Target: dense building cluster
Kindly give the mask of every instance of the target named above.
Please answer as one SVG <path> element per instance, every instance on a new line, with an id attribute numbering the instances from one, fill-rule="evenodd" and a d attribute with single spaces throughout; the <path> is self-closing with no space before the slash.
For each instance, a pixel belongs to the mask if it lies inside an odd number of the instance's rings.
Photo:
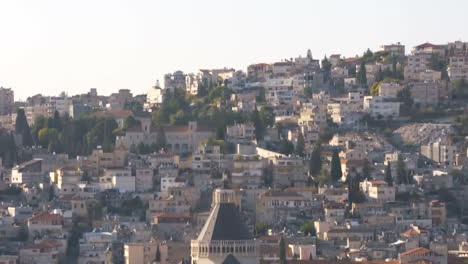
<path id="1" fill-rule="evenodd" d="M 33 95 L 25 101 L 15 101 L 13 89 L 0 87 L 0 263 L 40 264 L 45 263 L 129 263 L 253 264 L 294 263 L 432 263 L 436 264 L 463 263 L 468 257 L 468 196 L 468 42 L 455 41 L 442 45 L 424 43 L 407 52 L 401 43 L 384 45 L 377 51 L 366 50 L 362 56 L 349 57 L 333 54 L 318 61 L 309 49 L 305 55 L 270 63 L 254 63 L 242 71 L 230 68 L 202 69 L 195 73 L 174 72 L 165 74 L 162 87 L 158 81 L 145 94 L 135 95 L 127 88 L 103 97 L 93 87 L 87 94 L 69 95 L 64 92 L 57 96 Z"/>

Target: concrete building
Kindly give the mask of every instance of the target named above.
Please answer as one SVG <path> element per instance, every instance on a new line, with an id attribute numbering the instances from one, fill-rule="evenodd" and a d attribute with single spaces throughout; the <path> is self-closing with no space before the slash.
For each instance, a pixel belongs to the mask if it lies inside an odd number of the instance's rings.
<path id="1" fill-rule="evenodd" d="M 394 82 L 382 82 L 380 85 L 379 92 L 379 96 L 386 99 L 396 99 L 398 94 L 403 88 L 403 86 L 398 83 Z"/>
<path id="2" fill-rule="evenodd" d="M 253 124 L 251 123 L 246 123 L 242 124 L 235 124 L 226 128 L 226 134 L 227 140 L 234 144 L 243 143 L 247 143 L 251 142 L 256 139 L 255 138 L 255 128 Z"/>
<path id="3" fill-rule="evenodd" d="M 13 109 L 14 101 L 14 91 L 10 88 L 8 88 L 0 87 L 0 115 L 4 115 L 11 114 Z"/>
<path id="4" fill-rule="evenodd" d="M 371 117 L 379 119 L 384 118 L 386 119 L 391 118 L 395 119 L 395 118 L 399 117 L 400 111 L 400 102 L 388 101 L 381 97 L 371 96 L 365 96 L 363 105 L 364 111 L 368 113 Z"/>
<path id="5" fill-rule="evenodd" d="M 255 189 L 262 184 L 264 172 L 265 164 L 263 160 L 259 156 L 254 145 L 245 145 L 237 144 L 237 152 L 234 158 L 233 162 L 232 179 L 232 183 L 236 186 L 246 188 L 251 188 Z"/>
<path id="6" fill-rule="evenodd" d="M 38 184 L 43 183 L 45 179 L 45 175 L 42 170 L 42 160 L 38 159 L 33 159 L 33 160 L 25 162 L 12 168 L 11 172 L 10 183 L 18 185 L 25 184 Z"/>
<path id="7" fill-rule="evenodd" d="M 448 97 L 448 86 L 446 82 L 442 81 L 421 81 L 417 82 L 410 82 L 408 85 L 413 99 L 415 103 L 424 106 L 433 105 L 437 105 L 441 99 L 444 99 Z"/>
<path id="8" fill-rule="evenodd" d="M 271 190 L 267 190 L 259 195 L 256 201 L 256 217 L 257 221 L 259 221 L 273 224 L 278 221 L 282 220 L 283 221 L 290 220 L 296 218 L 301 212 L 305 212 L 310 209 L 311 204 L 310 200 L 296 192 L 291 191 Z"/>
<path id="9" fill-rule="evenodd" d="M 154 87 L 153 85 L 147 92 L 147 96 L 146 98 L 147 100 L 145 104 L 145 109 L 150 109 L 157 106 L 161 105 L 164 99 L 164 95 L 165 93 L 164 89 L 159 86 L 159 82 L 157 82 Z"/>
<path id="10" fill-rule="evenodd" d="M 457 56 L 453 56 L 449 58 L 449 64 L 447 69 L 448 75 L 451 81 L 455 81 L 462 80 L 468 82 L 468 55 L 459 55 Z"/>
<path id="11" fill-rule="evenodd" d="M 360 187 L 366 197 L 368 201 L 378 203 L 394 202 L 395 200 L 396 188 L 388 185 L 385 181 L 373 180 L 366 180 L 360 183 Z"/>
<path id="12" fill-rule="evenodd" d="M 442 141 L 437 141 L 430 144 L 421 146 L 421 155 L 437 163 L 441 164 L 452 165 L 456 165 L 458 150 L 457 146 Z"/>
<path id="13" fill-rule="evenodd" d="M 382 45 L 381 48 L 382 51 L 387 52 L 392 56 L 401 57 L 402 59 L 405 55 L 405 46 L 401 44 L 399 42 L 395 44 Z"/>
<path id="14" fill-rule="evenodd" d="M 124 264 L 132 264 L 136 263 L 147 264 L 153 263 L 155 259 L 157 250 L 159 245 L 156 241 L 151 241 L 147 242 L 130 242 L 124 244 Z"/>
<path id="15" fill-rule="evenodd" d="M 110 110 L 123 110 L 126 104 L 131 102 L 133 99 L 133 95 L 129 89 L 121 89 L 117 92 L 119 93 L 114 93 L 109 96 L 107 108 Z"/>

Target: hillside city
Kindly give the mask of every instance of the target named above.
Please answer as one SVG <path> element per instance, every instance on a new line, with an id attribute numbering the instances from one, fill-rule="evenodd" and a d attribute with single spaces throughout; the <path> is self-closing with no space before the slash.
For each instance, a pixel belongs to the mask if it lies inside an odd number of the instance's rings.
<path id="1" fill-rule="evenodd" d="M 468 114 L 468 42 L 456 41 L 442 44 L 425 43 L 409 48 L 400 43 L 382 45 L 379 50 L 364 49 L 361 56 L 328 55 L 321 59 L 314 58 L 310 50 L 299 56 L 268 63 L 253 62 L 244 69 L 220 68 L 188 73 L 181 71 L 166 74 L 143 94 L 134 95 L 130 89 L 121 89 L 108 96 L 99 95 L 97 88 L 91 88 L 88 93 L 71 95 L 66 92 L 53 96 L 32 93 L 25 101 L 15 101 L 14 88 L 0 88 L 0 264 L 80 263 L 171 264 L 241 264 L 416 263 L 468 263 Z"/>

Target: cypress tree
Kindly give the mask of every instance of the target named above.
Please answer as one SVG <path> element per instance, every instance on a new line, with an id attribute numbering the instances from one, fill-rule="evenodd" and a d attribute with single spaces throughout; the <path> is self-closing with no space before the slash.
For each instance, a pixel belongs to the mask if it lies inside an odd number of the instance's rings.
<path id="1" fill-rule="evenodd" d="M 389 186 L 393 186 L 393 181 L 391 167 L 390 163 L 388 163 L 386 168 L 385 171 L 385 180 Z"/>
<path id="2" fill-rule="evenodd" d="M 366 159 L 364 160 L 363 169 L 363 178 L 369 180 L 371 179 L 371 169 L 370 162 Z"/>
<path id="3" fill-rule="evenodd" d="M 156 251 L 155 262 L 161 262 L 161 256 L 159 244 L 158 243 Z"/>
<path id="4" fill-rule="evenodd" d="M 164 129 L 163 125 L 159 124 L 157 127 L 156 144 L 157 151 L 158 150 L 160 150 L 166 148 L 166 138 Z"/>
<path id="5" fill-rule="evenodd" d="M 302 132 L 299 132 L 299 133 L 295 149 L 295 153 L 300 156 L 302 156 L 304 155 L 305 147 L 305 140 L 303 135 Z"/>
<path id="6" fill-rule="evenodd" d="M 32 146 L 33 142 L 29 125 L 28 125 L 24 110 L 25 109 L 18 109 L 17 114 L 15 127 L 15 131 L 17 134 L 21 134 L 23 143 L 24 146 L 28 146 L 28 147 Z"/>
<path id="7" fill-rule="evenodd" d="M 286 247 L 285 242 L 283 237 L 282 237 L 279 244 L 279 256 L 280 264 L 287 264 L 286 255 Z"/>
<path id="8" fill-rule="evenodd" d="M 339 151 L 335 149 L 333 152 L 332 156 L 331 167 L 330 175 L 333 182 L 337 182 L 341 180 L 343 173 L 342 175 L 341 163 L 338 152 Z"/>
<path id="9" fill-rule="evenodd" d="M 321 147 L 318 143 L 317 145 L 315 145 L 312 151 L 311 158 L 309 162 L 309 171 L 312 176 L 317 176 L 320 174 L 322 167 L 321 151 Z"/>
<path id="10" fill-rule="evenodd" d="M 367 85 L 367 80 L 365 63 L 364 60 L 361 63 L 360 67 L 359 72 L 357 75 L 357 80 L 359 84 L 363 85 Z"/>

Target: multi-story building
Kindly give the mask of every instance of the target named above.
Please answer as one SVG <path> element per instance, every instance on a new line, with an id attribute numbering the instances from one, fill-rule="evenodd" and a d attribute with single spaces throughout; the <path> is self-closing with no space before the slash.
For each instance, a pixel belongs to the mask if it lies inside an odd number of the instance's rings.
<path id="1" fill-rule="evenodd" d="M 42 169 L 42 160 L 38 159 L 33 159 L 33 160 L 25 162 L 21 164 L 14 167 L 11 171 L 10 183 L 18 185 L 25 184 L 38 184 L 43 183 L 45 179 L 45 175 Z"/>
<path id="2" fill-rule="evenodd" d="M 293 89 L 293 78 L 275 78 L 271 79 L 267 79 L 264 84 L 266 97 L 266 101 L 273 106 L 286 105 L 290 105 L 292 101 L 294 96 Z"/>
<path id="3" fill-rule="evenodd" d="M 252 142 L 255 138 L 255 128 L 253 124 L 251 123 L 244 123 L 242 124 L 235 124 L 226 128 L 226 136 L 228 141 L 235 144 Z"/>
<path id="4" fill-rule="evenodd" d="M 399 117 L 400 111 L 400 102 L 388 101 L 381 97 L 371 96 L 365 96 L 363 105 L 364 111 L 370 114 L 371 117 L 376 118 L 384 118 L 386 119 L 391 118 L 395 119 L 395 118 Z"/>
<path id="5" fill-rule="evenodd" d="M 360 183 L 360 187 L 366 197 L 368 201 L 373 202 L 380 203 L 391 202 L 395 201 L 395 197 L 396 191 L 395 187 L 389 185 L 385 181 L 373 180 L 366 180 Z"/>
<path id="6" fill-rule="evenodd" d="M 405 46 L 401 44 L 399 42 L 395 44 L 382 45 L 381 48 L 382 51 L 387 52 L 392 56 L 400 57 L 404 57 L 405 55 Z"/>
<path id="7" fill-rule="evenodd" d="M 442 81 L 420 81 L 418 82 L 410 82 L 408 85 L 413 99 L 415 103 L 420 104 L 424 106 L 431 105 L 438 105 L 439 99 L 448 97 L 448 86 L 446 82 Z"/>
<path id="8" fill-rule="evenodd" d="M 260 63 L 258 64 L 253 64 L 248 66 L 247 71 L 247 78 L 249 81 L 256 82 L 261 82 L 265 81 L 272 71 L 272 66 L 269 64 L 264 63 Z"/>
<path id="9" fill-rule="evenodd" d="M 446 46 L 442 45 L 437 45 L 430 43 L 426 43 L 428 42 L 424 43 L 414 47 L 412 51 L 412 53 L 423 52 L 428 53 L 437 54 L 442 57 L 446 55 L 445 52 Z"/>
<path id="10" fill-rule="evenodd" d="M 325 104 L 320 104 L 318 105 L 312 105 L 311 107 L 307 107 L 300 112 L 300 116 L 298 120 L 298 125 L 301 126 L 311 126 L 322 127 L 326 125 L 327 117 L 327 105 Z"/>
<path id="11" fill-rule="evenodd" d="M 301 195 L 296 192 L 289 191 L 273 190 L 269 190 L 259 195 L 256 201 L 256 220 L 259 221 L 273 224 L 276 222 L 294 218 L 303 213 L 307 212 L 310 208 L 311 203 L 308 199 Z"/>
<path id="12" fill-rule="evenodd" d="M 61 245 L 58 243 L 54 243 L 54 241 L 44 241 L 25 246 L 19 249 L 19 263 L 24 264 L 48 263 L 53 264 L 58 264 L 60 260 L 59 257 L 59 249 Z"/>
<path id="13" fill-rule="evenodd" d="M 380 84 L 379 91 L 379 96 L 386 99 L 396 99 L 398 94 L 403 88 L 403 86 L 398 83 L 394 82 L 383 82 Z"/>
<path id="14" fill-rule="evenodd" d="M 145 107 L 146 109 L 150 109 L 154 107 L 158 106 L 162 104 L 164 99 L 165 90 L 159 86 L 159 82 L 157 82 L 154 87 L 153 85 L 147 92 Z"/>
<path id="15" fill-rule="evenodd" d="M 119 93 L 114 93 L 109 96 L 108 103 L 108 109 L 111 110 L 120 110 L 124 109 L 125 105 L 133 100 L 133 95 L 130 91 L 129 89 L 121 89 L 117 92 Z"/>
<path id="16" fill-rule="evenodd" d="M 168 151 L 179 153 L 188 153 L 196 149 L 200 142 L 207 140 L 214 135 L 213 131 L 209 128 L 197 125 L 197 122 L 189 122 L 188 125 L 182 125 L 168 126 L 164 127 L 164 131 L 166 140 L 166 147 Z M 128 130 L 122 135 L 118 135 L 116 139 L 116 146 L 121 145 L 126 147 L 137 146 L 141 143 L 149 145 L 157 143 L 157 131 L 150 129 L 147 132 L 139 128 L 135 130 Z"/>
<path id="17" fill-rule="evenodd" d="M 167 194 L 170 189 L 173 188 L 178 188 L 185 187 L 186 185 L 186 180 L 183 178 L 171 175 L 167 176 L 165 176 L 161 177 L 160 190 L 163 193 Z"/>
<path id="18" fill-rule="evenodd" d="M 79 239 L 79 249 L 78 264 L 99 263 L 105 264 L 109 264 L 113 263 L 112 260 L 112 250 L 111 252 L 112 243 L 115 238 L 113 234 L 108 232 L 89 232 L 83 234 L 83 238 Z"/>
<path id="19" fill-rule="evenodd" d="M 55 183 L 57 193 L 62 195 L 69 194 L 75 194 L 79 192 L 78 184 L 80 183 L 83 176 L 83 172 L 79 168 L 75 167 L 63 167 L 55 171 L 50 172 L 50 179 L 51 183 Z"/>
<path id="20" fill-rule="evenodd" d="M 437 81 L 441 80 L 442 76 L 442 74 L 440 71 L 436 71 L 431 69 L 426 69 L 425 71 L 421 71 L 416 77 L 415 79 L 421 81 Z"/>
<path id="21" fill-rule="evenodd" d="M 117 167 L 115 168 L 105 168 L 103 176 L 99 177 L 99 185 L 102 190 L 111 189 L 115 189 L 121 192 L 135 192 L 136 188 L 135 187 L 135 177 L 131 175 L 131 171 L 129 168 L 121 167 Z"/>
<path id="22" fill-rule="evenodd" d="M 130 242 L 124 244 L 124 264 L 142 263 L 143 264 L 148 263 L 152 263 L 155 259 L 156 253 L 158 249 L 159 244 L 155 241 L 151 241 L 147 242 Z"/>
<path id="23" fill-rule="evenodd" d="M 273 176 L 273 181 L 275 186 L 279 187 L 299 186 L 305 186 L 307 181 L 307 172 L 306 167 L 302 158 L 298 157 L 284 157 L 281 156 L 270 159 L 270 166 L 272 166 Z"/>
<path id="24" fill-rule="evenodd" d="M 458 149 L 456 145 L 453 145 L 442 141 L 438 141 L 425 145 L 421 146 L 421 155 L 435 162 L 440 164 L 455 165 L 457 160 Z"/>
<path id="25" fill-rule="evenodd" d="M 140 168 L 136 168 L 135 181 L 135 188 L 137 192 L 142 192 L 151 191 L 153 188 L 154 183 L 153 174 L 153 169 L 152 169 L 148 167 L 138 167 Z"/>
<path id="26" fill-rule="evenodd" d="M 49 116 L 53 116 L 56 110 L 58 112 L 60 116 L 62 116 L 69 112 L 69 107 L 70 101 L 68 97 L 66 96 L 59 96 L 57 97 L 53 96 L 49 98 L 48 109 L 48 114 Z"/>
<path id="27" fill-rule="evenodd" d="M 43 235 L 48 235 L 50 236 L 55 235 L 59 237 L 63 237 L 63 233 L 64 217 L 58 213 L 52 212 L 42 212 L 35 215 L 28 219 L 27 224 L 30 237 L 39 237 Z"/>
<path id="28" fill-rule="evenodd" d="M 419 80 L 420 77 L 422 72 L 426 72 L 429 68 L 432 55 L 432 53 L 423 51 L 417 51 L 412 54 L 408 56 L 407 64 L 404 70 L 404 75 L 405 79 L 410 80 Z"/>
<path id="29" fill-rule="evenodd" d="M 4 115 L 9 114 L 11 113 L 13 109 L 14 99 L 14 91 L 10 88 L 8 88 L 0 87 L 0 115 Z"/>
<path id="30" fill-rule="evenodd" d="M 42 117 L 48 117 L 49 115 L 48 106 L 46 105 L 32 105 L 34 106 L 29 106 L 25 107 L 25 114 L 29 125 L 32 126 L 37 119 L 37 118 Z"/>
<path id="31" fill-rule="evenodd" d="M 455 81 L 462 80 L 468 82 L 468 55 L 457 55 L 459 56 L 454 56 L 450 57 L 449 62 L 448 68 L 447 69 L 448 75 L 451 81 Z"/>
<path id="32" fill-rule="evenodd" d="M 256 150 L 255 145 L 245 145 L 237 144 L 237 152 L 235 156 L 234 155 L 232 174 L 232 183 L 236 186 L 247 188 L 256 188 L 262 184 L 263 180 L 265 164 L 263 160 L 259 156 Z"/>

